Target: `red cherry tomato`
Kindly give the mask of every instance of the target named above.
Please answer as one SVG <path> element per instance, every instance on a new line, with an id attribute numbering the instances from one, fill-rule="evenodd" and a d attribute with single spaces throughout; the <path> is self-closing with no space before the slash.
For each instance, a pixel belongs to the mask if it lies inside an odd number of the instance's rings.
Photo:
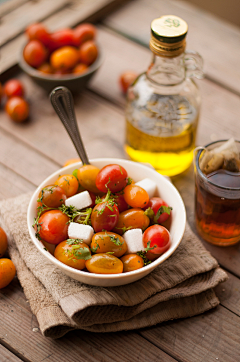
<path id="1" fill-rule="evenodd" d="M 12 120 L 16 122 L 22 122 L 26 120 L 28 118 L 29 114 L 29 106 L 28 104 L 23 98 L 14 96 L 14 97 L 9 98 L 5 106 L 5 110 Z"/>
<path id="2" fill-rule="evenodd" d="M 45 47 L 42 43 L 37 40 L 31 40 L 25 47 L 23 53 L 24 58 L 27 63 L 31 66 L 36 68 L 46 61 L 47 57 L 47 51 Z"/>
<path id="3" fill-rule="evenodd" d="M 50 34 L 46 29 L 43 24 L 39 23 L 35 23 L 30 25 L 29 25 L 26 30 L 26 33 L 30 41 L 31 40 L 37 40 L 44 44 L 46 46 L 48 46 L 50 42 Z"/>
<path id="4" fill-rule="evenodd" d="M 68 238 L 68 227 L 69 217 L 65 214 L 60 211 L 60 210 L 52 210 L 44 213 L 39 219 L 38 224 L 40 225 L 39 232 L 40 238 L 51 244 L 55 244 L 56 245 L 65 240 Z"/>
<path id="5" fill-rule="evenodd" d="M 94 39 L 96 35 L 96 29 L 92 24 L 86 23 L 78 26 L 72 31 L 74 31 L 75 37 L 79 46 L 86 41 Z"/>
<path id="6" fill-rule="evenodd" d="M 151 249 L 153 246 L 153 249 L 149 250 L 149 253 L 157 254 L 161 254 L 165 252 L 169 249 L 171 243 L 171 239 L 169 231 L 164 227 L 160 225 L 153 225 L 146 229 L 143 234 L 143 239 L 144 247 L 147 248 L 149 242 Z"/>
<path id="7" fill-rule="evenodd" d="M 88 40 L 81 45 L 79 51 L 79 56 L 80 62 L 85 64 L 87 65 L 91 65 L 96 59 L 98 55 L 98 50 L 97 46 L 94 41 L 90 40 Z"/>
<path id="8" fill-rule="evenodd" d="M 75 35 L 73 30 L 69 28 L 65 28 L 67 29 L 62 29 L 57 31 L 52 34 L 51 35 L 51 42 L 50 46 L 51 50 L 54 50 L 64 46 L 76 46 L 76 40 Z"/>
<path id="9" fill-rule="evenodd" d="M 122 73 L 119 79 L 120 86 L 123 93 L 126 94 L 129 87 L 134 81 L 137 77 L 137 74 L 133 72 L 129 71 Z"/>
<path id="10" fill-rule="evenodd" d="M 169 209 L 170 213 L 168 214 L 167 212 L 163 212 L 163 207 L 160 211 L 159 209 L 163 206 L 168 207 L 169 207 L 167 203 L 160 198 L 158 197 L 154 197 L 149 200 L 149 202 L 146 208 L 150 207 L 154 212 L 155 216 L 157 215 L 158 217 L 157 213 L 159 214 L 159 218 L 155 218 L 154 223 L 156 223 L 160 224 L 164 222 L 170 217 L 171 213 L 170 208 Z M 159 211 L 159 213 L 157 212 Z"/>
<path id="11" fill-rule="evenodd" d="M 24 95 L 24 88 L 22 84 L 19 80 L 15 79 L 10 79 L 12 80 L 7 81 L 4 86 L 4 91 L 5 95 L 9 98 L 15 96 L 23 97 Z"/>
<path id="12" fill-rule="evenodd" d="M 121 212 L 122 214 L 122 212 L 127 210 L 129 207 L 124 198 L 124 195 L 120 193 L 116 193 L 113 197 L 116 204 L 118 208 L 120 214 Z"/>
<path id="13" fill-rule="evenodd" d="M 116 164 L 111 164 L 102 168 L 98 174 L 96 178 L 96 185 L 99 190 L 103 192 L 107 192 L 109 188 L 109 190 L 114 193 L 121 191 L 127 184 L 127 179 L 128 175 L 126 170 L 121 166 Z"/>
<path id="14" fill-rule="evenodd" d="M 114 228 L 118 221 L 119 216 L 119 212 L 117 207 L 115 204 L 111 205 L 107 202 L 103 202 L 98 204 L 94 207 L 94 208 L 91 215 L 91 219 L 92 227 L 94 228 L 95 232 L 99 232 L 103 230 L 111 231 Z"/>

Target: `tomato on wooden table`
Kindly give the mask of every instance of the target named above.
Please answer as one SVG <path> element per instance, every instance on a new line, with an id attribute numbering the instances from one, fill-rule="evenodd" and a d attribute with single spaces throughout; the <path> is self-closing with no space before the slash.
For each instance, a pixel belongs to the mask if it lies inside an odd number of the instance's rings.
<path id="1" fill-rule="evenodd" d="M 109 164 L 101 169 L 96 178 L 96 185 L 99 190 L 103 192 L 107 192 L 109 190 L 113 193 L 115 193 L 121 191 L 127 185 L 127 181 L 128 175 L 126 170 L 121 166 L 117 164 Z"/>
<path id="2" fill-rule="evenodd" d="M 0 227 L 0 259 L 3 256 L 7 249 L 8 245 L 7 236 L 4 230 Z"/>
<path id="3" fill-rule="evenodd" d="M 12 120 L 18 123 L 25 121 L 28 117 L 29 115 L 29 105 L 23 98 L 16 96 L 13 97 L 9 98 L 5 106 L 5 110 Z"/>
<path id="4" fill-rule="evenodd" d="M 0 259 L 0 289 L 1 289 L 7 286 L 13 279 L 16 273 L 16 269 L 15 266 L 11 260 L 7 258 L 2 258 L 4 259 Z"/>
<path id="5" fill-rule="evenodd" d="M 137 74 L 134 72 L 130 71 L 126 71 L 120 75 L 119 81 L 121 89 L 124 94 L 126 94 L 129 87 L 134 81 L 137 78 Z"/>
<path id="6" fill-rule="evenodd" d="M 59 210 L 50 210 L 41 215 L 38 221 L 38 228 L 37 232 L 40 238 L 51 244 L 58 244 L 63 241 L 67 239 L 68 235 L 68 227 L 69 217 L 61 211 Z"/>
<path id="7" fill-rule="evenodd" d="M 25 92 L 22 83 L 17 79 L 11 79 L 5 83 L 4 88 L 4 94 L 9 98 L 14 96 L 23 97 Z"/>
<path id="8" fill-rule="evenodd" d="M 161 254 L 167 251 L 169 248 L 171 244 L 171 239 L 169 231 L 164 227 L 160 225 L 152 225 L 144 231 L 143 236 L 143 243 L 145 248 L 149 247 L 154 249 L 149 250 L 149 253 L 156 254 Z"/>

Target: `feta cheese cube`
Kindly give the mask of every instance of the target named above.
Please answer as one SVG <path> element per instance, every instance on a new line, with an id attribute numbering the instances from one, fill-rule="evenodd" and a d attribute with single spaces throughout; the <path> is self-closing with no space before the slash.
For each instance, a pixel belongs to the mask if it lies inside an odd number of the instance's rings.
<path id="1" fill-rule="evenodd" d="M 151 198 L 155 195 L 157 184 L 152 180 L 148 178 L 146 178 L 138 182 L 136 182 L 136 186 L 137 185 L 143 188 L 148 194 L 150 199 Z"/>
<path id="2" fill-rule="evenodd" d="M 138 229 L 132 229 L 125 232 L 123 236 L 127 244 L 128 250 L 127 249 L 127 254 L 139 252 L 137 251 L 144 251 L 143 238 L 142 229 L 136 228 Z"/>
<path id="3" fill-rule="evenodd" d="M 90 244 L 94 233 L 94 229 L 89 225 L 85 225 L 73 222 L 72 221 L 69 225 L 68 230 L 68 235 L 70 239 L 82 239 L 84 243 L 88 244 L 88 245 Z"/>
<path id="4" fill-rule="evenodd" d="M 80 210 L 89 206 L 92 204 L 92 200 L 90 195 L 88 191 L 84 191 L 80 193 L 66 199 L 65 204 L 67 206 L 74 206 L 75 208 Z"/>

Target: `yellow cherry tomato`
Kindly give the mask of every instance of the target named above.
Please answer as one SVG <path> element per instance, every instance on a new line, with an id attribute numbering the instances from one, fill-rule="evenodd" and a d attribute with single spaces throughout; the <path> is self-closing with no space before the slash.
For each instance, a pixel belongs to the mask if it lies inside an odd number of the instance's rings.
<path id="1" fill-rule="evenodd" d="M 105 232 L 99 232 L 95 234 L 94 235 L 92 239 L 91 245 L 91 249 L 93 252 L 98 254 L 101 253 L 113 252 L 115 254 L 111 254 L 117 257 L 119 257 L 125 254 L 127 250 L 127 244 L 124 238 L 121 236 L 117 234 L 112 232 L 107 231 Z"/>
<path id="2" fill-rule="evenodd" d="M 68 198 L 76 194 L 78 190 L 78 185 L 79 187 L 78 181 L 75 176 L 68 174 L 64 175 L 62 175 L 55 181 L 55 185 L 57 185 L 61 187 L 65 192 Z"/>
<path id="3" fill-rule="evenodd" d="M 95 166 L 91 165 L 84 165 L 78 169 L 77 177 L 82 187 L 89 191 L 93 192 L 98 194 L 100 192 L 98 188 L 96 186 L 96 178 L 100 170 L 100 169 Z"/>
<path id="4" fill-rule="evenodd" d="M 138 207 L 139 208 L 143 208 L 148 205 L 149 200 L 149 196 L 146 190 L 139 186 L 134 184 L 130 184 L 124 188 L 124 198 L 128 205 L 129 205 L 134 208 Z"/>
<path id="5" fill-rule="evenodd" d="M 85 267 L 86 260 L 84 259 L 87 257 L 91 257 L 91 253 L 89 247 L 86 243 L 82 242 L 80 242 L 77 238 L 74 242 L 71 238 L 70 241 L 66 240 L 57 245 L 55 250 L 54 253 L 55 258 L 62 262 L 63 263 L 73 268 L 80 270 L 84 269 Z"/>
<path id="6" fill-rule="evenodd" d="M 65 167 L 78 162 L 81 162 L 80 158 L 72 158 L 74 159 L 70 159 L 66 161 L 63 167 Z"/>
<path id="7" fill-rule="evenodd" d="M 118 274 L 123 272 L 123 265 L 122 261 L 113 255 L 105 253 L 99 253 L 101 254 L 96 254 L 92 256 L 92 258 L 86 261 L 86 267 L 89 272 L 99 274 Z"/>
<path id="8" fill-rule="evenodd" d="M 1 289 L 7 286 L 13 279 L 16 273 L 16 269 L 15 266 L 11 260 L 6 258 L 2 258 L 1 260 L 0 258 L 0 289 Z"/>
<path id="9" fill-rule="evenodd" d="M 144 231 L 149 225 L 150 221 L 149 217 L 145 214 L 143 209 L 138 208 L 133 208 L 122 212 L 119 215 L 118 221 L 116 225 L 113 230 L 115 232 L 121 235 L 123 235 L 125 231 L 136 228 L 140 228 Z"/>
<path id="10" fill-rule="evenodd" d="M 142 268 L 144 265 L 144 263 L 143 258 L 136 254 L 129 254 L 121 257 L 121 261 L 123 262 L 123 272 L 128 272 Z"/>

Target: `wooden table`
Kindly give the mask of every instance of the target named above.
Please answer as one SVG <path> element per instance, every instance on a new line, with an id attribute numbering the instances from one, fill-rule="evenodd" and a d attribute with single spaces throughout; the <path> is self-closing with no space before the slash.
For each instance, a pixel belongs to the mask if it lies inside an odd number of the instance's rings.
<path id="1" fill-rule="evenodd" d="M 189 25 L 188 48 L 198 51 L 204 57 L 206 78 L 198 82 L 202 96 L 202 107 L 197 142 L 202 145 L 215 140 L 233 137 L 240 139 L 239 121 L 240 113 L 240 66 L 240 29 L 182 1 L 146 0 L 124 1 L 116 0 L 48 1 L 11 0 L 0 5 L 2 20 L 0 27 L 1 57 L 0 62 L 2 82 L 12 77 L 19 77 L 24 83 L 31 109 L 30 120 L 23 124 L 13 123 L 1 108 L 0 116 L 0 199 L 13 197 L 34 189 L 39 183 L 65 163 L 67 159 L 76 157 L 74 147 L 50 105 L 47 94 L 28 79 L 17 67 L 18 54 L 25 40 L 23 33 L 28 24 L 37 21 L 43 21 L 52 30 L 77 24 L 87 20 L 98 24 L 98 39 L 103 49 L 105 60 L 101 68 L 86 90 L 75 97 L 76 114 L 89 157 L 126 157 L 123 150 L 124 134 L 124 98 L 120 91 L 118 81 L 119 76 L 124 70 L 144 71 L 150 62 L 151 54 L 148 48 L 150 21 L 161 14 L 175 14 L 186 20 Z M 0 361 L 51 361 L 55 362 L 80 361 L 142 361 L 235 362 L 240 361 L 240 262 L 240 244 L 230 248 L 220 248 L 203 243 L 229 275 L 229 280 L 215 289 L 221 303 L 217 308 L 201 315 L 183 320 L 177 320 L 137 331 L 107 334 L 95 334 L 82 331 L 71 332 L 59 340 L 50 340 L 41 336 L 36 319 L 32 313 L 17 278 L 7 287 L 0 291 Z M 173 180 L 185 201 L 190 226 L 195 230 L 193 219 L 193 197 L 194 191 L 193 168 Z"/>

